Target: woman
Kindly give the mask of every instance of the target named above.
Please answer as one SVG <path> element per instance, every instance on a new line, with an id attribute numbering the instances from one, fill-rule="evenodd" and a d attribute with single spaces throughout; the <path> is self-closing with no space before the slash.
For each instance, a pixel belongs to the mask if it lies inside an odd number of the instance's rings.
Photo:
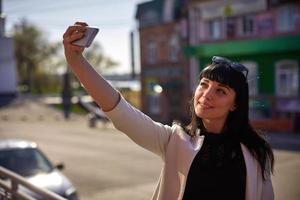
<path id="1" fill-rule="evenodd" d="M 272 184 L 270 178 L 273 167 L 273 153 L 267 142 L 250 126 L 248 116 L 248 99 L 247 68 L 240 64 L 234 63 L 222 57 L 213 57 L 212 63 L 201 72 L 198 86 L 195 91 L 191 107 L 192 117 L 190 125 L 185 127 L 176 124 L 171 127 L 154 121 L 144 114 L 130 105 L 102 76 L 98 74 L 82 55 L 84 48 L 71 44 L 83 36 L 87 24 L 82 22 L 76 22 L 74 26 L 70 26 L 64 34 L 64 40 L 65 56 L 70 67 L 83 84 L 88 92 L 111 120 L 116 128 L 125 133 L 136 143 L 161 157 L 164 163 L 160 178 L 152 199 L 168 200 L 183 199 L 244 199 L 249 200 L 274 199 Z"/>

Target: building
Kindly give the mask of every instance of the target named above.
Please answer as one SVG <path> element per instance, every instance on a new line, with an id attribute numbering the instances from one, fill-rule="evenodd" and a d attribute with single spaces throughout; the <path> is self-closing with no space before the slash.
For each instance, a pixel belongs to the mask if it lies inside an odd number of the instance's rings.
<path id="1" fill-rule="evenodd" d="M 5 36 L 5 16 L 2 12 L 2 4 L 1 0 L 0 1 L 0 53 L 0 83 L 1 81 L 0 88 L 0 106 L 5 105 L 17 95 L 17 85 L 16 64 L 14 55 L 13 44 L 13 39 Z"/>
<path id="2" fill-rule="evenodd" d="M 189 114 L 188 102 L 190 98 L 190 92 L 188 83 L 189 75 L 189 69 L 185 67 L 187 64 L 182 49 L 183 44 L 187 35 L 181 27 L 180 14 L 182 3 L 184 1 L 176 0 L 154 0 L 139 4 L 137 7 L 136 17 L 138 23 L 140 46 L 141 74 L 141 85 L 142 111 L 155 120 L 165 123 L 170 123 L 174 120 L 186 121 Z"/>
<path id="3" fill-rule="evenodd" d="M 242 63 L 249 68 L 249 72 L 248 80 L 250 91 L 250 118 L 254 126 L 268 130 L 285 131 L 300 131 L 300 77 L 300 72 L 299 68 L 300 62 L 300 2 L 296 0 L 230 0 L 226 1 L 216 0 L 207 1 L 191 0 L 186 4 L 188 12 L 188 30 L 189 44 L 184 53 L 190 57 L 190 69 L 195 71 L 199 70 L 209 63 L 212 56 L 217 55 L 223 56 Z"/>

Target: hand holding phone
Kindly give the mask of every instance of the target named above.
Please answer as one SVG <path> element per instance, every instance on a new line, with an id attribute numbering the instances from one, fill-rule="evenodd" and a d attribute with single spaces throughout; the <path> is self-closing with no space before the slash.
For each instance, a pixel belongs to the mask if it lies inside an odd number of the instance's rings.
<path id="1" fill-rule="evenodd" d="M 73 42 L 72 43 L 72 44 L 77 45 L 83 47 L 89 47 L 97 34 L 99 30 L 99 29 L 95 27 L 90 27 L 88 26 L 87 25 L 86 30 L 83 37 L 80 39 Z"/>

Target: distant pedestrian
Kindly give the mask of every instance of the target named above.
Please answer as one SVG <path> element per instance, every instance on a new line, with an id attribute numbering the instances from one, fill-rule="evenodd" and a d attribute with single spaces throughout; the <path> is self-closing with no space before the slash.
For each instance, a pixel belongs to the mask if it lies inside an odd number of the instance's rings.
<path id="1" fill-rule="evenodd" d="M 65 56 L 70 67 L 80 80 L 85 88 L 112 121 L 115 127 L 126 134 L 136 143 L 161 157 L 164 163 L 160 178 L 152 199 L 167 200 L 175 200 L 179 199 L 194 200 L 203 199 L 207 200 L 224 199 L 235 200 L 239 199 L 254 200 L 270 200 L 274 199 L 271 177 L 274 159 L 272 150 L 266 140 L 250 126 L 248 115 L 249 111 L 249 99 L 247 77 L 248 72 L 247 68 L 240 64 L 232 62 L 225 58 L 214 56 L 210 64 L 200 73 L 199 82 L 191 102 L 191 121 L 188 126 L 176 125 L 169 126 L 156 122 L 132 106 L 99 74 L 95 70 L 82 55 L 83 48 L 72 44 L 72 42 L 82 37 L 87 24 L 79 21 L 66 30 L 64 37 Z"/>

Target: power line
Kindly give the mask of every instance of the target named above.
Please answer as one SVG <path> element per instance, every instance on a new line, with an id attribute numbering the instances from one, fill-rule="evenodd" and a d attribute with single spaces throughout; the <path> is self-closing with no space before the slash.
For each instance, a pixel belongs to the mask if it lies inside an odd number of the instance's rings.
<path id="1" fill-rule="evenodd" d="M 98 25 L 100 27 L 106 27 L 123 26 L 128 26 L 132 24 L 127 20 L 113 21 L 101 21 L 94 19 L 96 20 L 89 20 L 89 24 L 94 25 Z M 58 27 L 66 27 L 66 25 L 70 25 L 68 22 L 64 23 L 60 21 L 50 20 L 43 20 L 43 25 L 46 21 L 46 24 Z M 72 22 L 74 21 L 73 19 Z"/>
<path id="2" fill-rule="evenodd" d="M 63 1 L 64 3 L 63 5 L 58 2 L 52 3 L 52 1 L 50 6 L 44 3 L 45 7 L 39 8 L 33 8 L 32 6 L 28 9 L 28 3 L 26 7 L 18 7 L 18 9 L 13 10 L 10 10 L 10 12 L 14 11 L 15 12 L 19 9 L 23 12 L 30 12 L 30 14 L 34 14 L 42 12 L 42 13 L 49 12 L 65 12 L 71 10 L 91 7 L 95 8 L 95 4 L 99 5 L 106 8 L 109 6 L 118 5 L 123 6 L 119 3 L 128 3 L 128 1 L 135 1 L 133 0 L 119 0 L 109 1 L 105 0 L 103 1 L 87 0 L 83 2 L 81 1 L 76 1 L 72 0 L 73 1 Z M 85 19 L 84 18 L 81 20 L 88 20 L 90 24 L 97 25 L 101 27 L 117 28 L 132 25 L 132 17 L 125 18 L 129 16 L 124 16 L 116 15 L 121 18 L 116 19 L 112 19 L 104 21 L 97 18 L 93 18 L 95 19 L 89 17 Z M 54 17 L 59 16 L 54 14 L 49 18 L 43 18 L 39 17 L 38 19 L 42 21 L 44 25 L 45 24 L 60 28 L 61 27 L 65 27 L 69 25 L 68 21 L 73 24 L 74 21 L 74 16 L 70 15 L 71 16 L 70 20 L 64 18 L 64 20 L 58 19 Z M 26 14 L 20 15 L 20 13 L 12 14 L 14 13 L 8 13 L 8 19 L 14 19 L 9 21 L 18 21 L 25 18 Z M 41 24 L 42 23 L 35 20 L 31 21 L 37 24 Z M 41 1 L 38 1 L 39 4 L 34 4 L 37 6 L 41 5 Z M 80 17 L 82 15 L 77 15 Z M 120 13 L 115 13 L 118 14 Z"/>
<path id="3" fill-rule="evenodd" d="M 117 28 L 128 27 L 133 24 L 127 20 L 113 21 L 101 21 L 94 19 L 95 20 L 90 20 L 87 22 L 91 25 L 96 26 L 103 28 Z M 65 21 L 65 22 L 53 20 L 49 19 L 50 20 L 45 19 L 41 21 L 31 21 L 29 22 L 40 26 L 44 26 L 44 24 L 47 24 L 47 26 L 52 26 L 50 27 L 61 29 L 61 28 L 65 28 L 74 22 L 74 20 Z"/>
<path id="4" fill-rule="evenodd" d="M 97 18 L 93 18 L 83 19 L 85 18 L 77 19 L 78 20 L 86 20 L 91 24 L 97 24 L 101 26 L 110 26 L 108 27 L 117 26 L 130 25 L 133 23 L 132 18 L 126 16 L 126 17 L 116 19 L 112 19 L 106 20 Z M 74 22 L 74 18 L 66 19 L 62 20 L 58 18 L 49 17 L 47 18 L 38 18 L 38 22 L 37 20 L 29 20 L 25 17 L 12 17 L 9 21 L 20 21 L 24 19 L 31 23 L 32 21 L 32 23 L 36 22 L 48 25 L 63 26 L 69 25 L 69 23 L 73 23 Z"/>
<path id="5" fill-rule="evenodd" d="M 73 3 L 75 1 L 69 2 L 66 4 L 60 4 L 60 2 L 51 3 L 53 4 L 45 7 L 45 4 L 39 4 L 31 5 L 29 9 L 28 4 L 23 7 L 21 7 L 14 9 L 11 10 L 7 9 L 6 12 L 12 14 L 16 13 L 20 14 L 23 13 L 30 12 L 34 11 L 34 13 L 59 11 L 63 11 L 63 9 L 69 9 L 67 10 L 74 9 L 78 9 L 90 7 L 95 7 L 95 5 L 99 5 L 102 7 L 104 7 L 116 5 L 120 3 L 127 3 L 126 0 L 122 0 L 106 1 L 106 0 L 99 2 L 100 1 L 90 0 L 91 1 L 86 1 L 82 2 L 82 1 Z M 38 7 L 34 8 L 33 6 L 39 6 L 37 5 L 41 5 L 44 7 Z"/>

